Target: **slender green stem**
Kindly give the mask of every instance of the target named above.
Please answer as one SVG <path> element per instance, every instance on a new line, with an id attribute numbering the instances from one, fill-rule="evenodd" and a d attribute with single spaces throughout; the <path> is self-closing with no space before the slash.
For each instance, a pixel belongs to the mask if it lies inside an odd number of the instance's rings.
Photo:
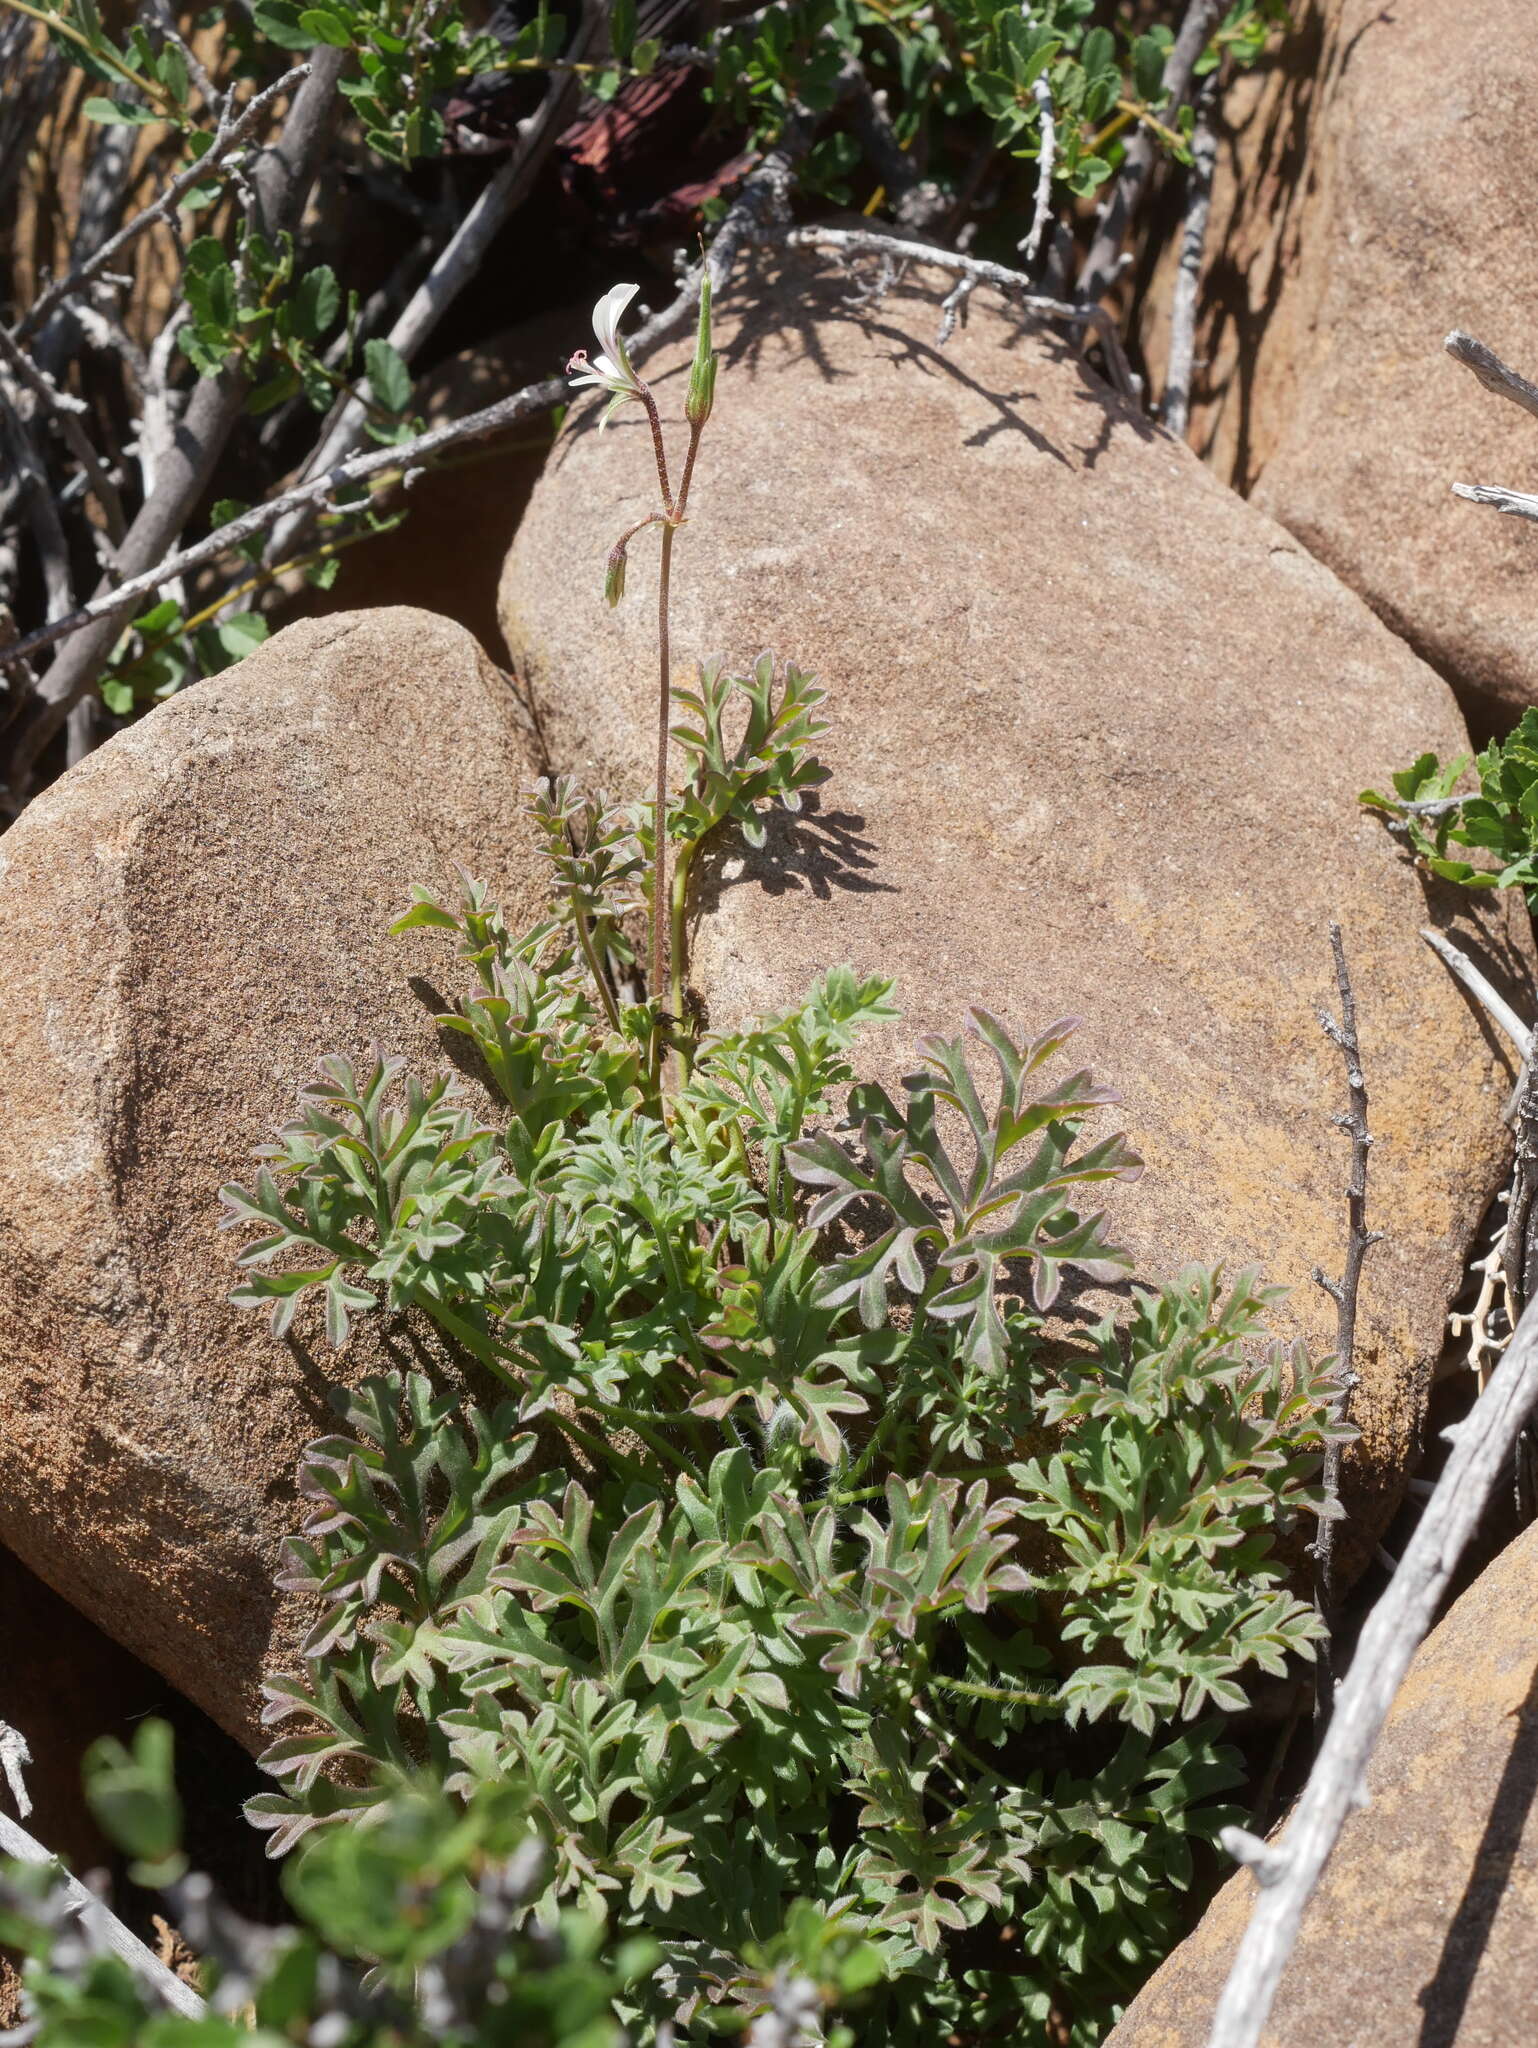
<path id="1" fill-rule="evenodd" d="M 851 1497 L 850 1489 L 862 1478 L 902 1417 L 919 1364 L 917 1341 L 925 1320 L 929 1298 L 938 1290 L 945 1275 L 937 1273 L 929 1276 L 922 1295 L 913 1307 L 913 1340 L 876 1427 L 846 1476 L 847 1484 L 841 1491 L 841 1498 Z"/>
<path id="2" fill-rule="evenodd" d="M 96 43 L 56 10 L 35 6 L 28 0 L 0 0 L 1 4 L 42 24 L 52 32 L 72 42 L 113 73 L 124 83 L 141 91 L 148 100 L 159 109 L 159 119 L 169 119 L 176 111 L 173 97 L 159 82 L 125 64 L 114 47 L 104 39 Z"/>
<path id="3" fill-rule="evenodd" d="M 639 1437 L 664 1465 L 670 1465 L 682 1471 L 694 1471 L 694 1466 L 686 1456 L 662 1437 L 650 1420 L 631 1407 L 615 1403 L 605 1403 L 601 1412 L 608 1417 L 612 1417 Z"/>
<path id="4" fill-rule="evenodd" d="M 927 1688 L 995 1703 L 1043 1707 L 1054 1705 L 1059 1697 L 1056 1690 L 1048 1692 L 1031 1692 L 949 1677 L 931 1672 L 926 1675 L 924 1683 Z"/>
<path id="5" fill-rule="evenodd" d="M 685 931 L 688 878 L 695 842 L 680 845 L 676 856 L 670 894 L 670 961 L 669 1004 L 676 1028 L 683 1018 L 686 950 Z M 687 1057 L 685 1049 L 679 1046 L 680 1058 L 687 1076 Z"/>
<path id="6" fill-rule="evenodd" d="M 592 941 L 590 921 L 585 914 L 574 906 L 574 923 L 581 951 L 598 994 L 611 1030 L 618 1034 L 621 1028 L 617 1006 L 606 977 L 602 972 Z"/>
<path id="7" fill-rule="evenodd" d="M 681 480 L 675 515 L 676 520 L 681 524 L 686 515 L 688 498 L 704 424 L 691 424 L 690 439 Z"/>
<path id="8" fill-rule="evenodd" d="M 651 1236 L 658 1250 L 670 1291 L 677 1300 L 682 1301 L 688 1293 L 675 1250 L 664 1227 L 651 1223 Z M 691 1324 L 683 1317 L 680 1324 L 686 1347 L 694 1364 L 702 1368 L 706 1362 Z"/>
<path id="9" fill-rule="evenodd" d="M 524 1396 L 530 1391 L 527 1382 L 508 1355 L 493 1340 L 441 1300 L 417 1295 L 413 1301 L 452 1339 L 465 1347 L 514 1392 Z M 552 1404 L 540 1411 L 599 1466 L 610 1465 L 643 1484 L 647 1477 L 644 1468 L 625 1456 L 609 1438 L 601 1438 L 579 1425 L 571 1414 Z"/>

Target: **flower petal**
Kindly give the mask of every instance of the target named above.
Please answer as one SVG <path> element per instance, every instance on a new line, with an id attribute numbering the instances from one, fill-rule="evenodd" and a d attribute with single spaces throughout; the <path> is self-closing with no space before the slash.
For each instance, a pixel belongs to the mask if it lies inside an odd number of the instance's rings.
<path id="1" fill-rule="evenodd" d="M 635 284 L 620 284 L 611 288 L 598 302 L 594 309 L 593 320 L 594 331 L 602 351 L 609 356 L 628 365 L 622 344 L 618 338 L 618 322 L 641 288 Z"/>

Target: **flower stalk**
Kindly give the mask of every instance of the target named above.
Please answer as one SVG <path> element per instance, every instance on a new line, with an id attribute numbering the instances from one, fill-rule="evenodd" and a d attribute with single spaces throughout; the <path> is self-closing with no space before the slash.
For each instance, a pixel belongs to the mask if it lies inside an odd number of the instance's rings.
<path id="1" fill-rule="evenodd" d="M 718 359 L 711 346 L 711 287 L 708 272 L 702 276 L 696 342 L 685 406 L 689 437 L 676 497 L 673 490 L 663 427 L 654 394 L 635 369 L 617 324 L 638 292 L 636 285 L 616 285 L 597 304 L 592 318 L 600 352 L 590 360 L 585 350 L 578 350 L 566 365 L 574 388 L 594 387 L 609 394 L 601 427 L 626 403 L 641 403 L 650 424 L 662 508 L 630 527 L 610 551 L 605 570 L 605 599 L 613 608 L 624 596 L 629 543 L 645 527 L 656 524 L 662 527 L 658 595 L 658 696 L 652 868 L 649 908 L 649 993 L 657 1020 L 654 1065 L 659 1077 L 670 1063 L 664 1052 L 680 1050 L 673 1034 L 682 1020 L 686 979 L 684 893 L 688 866 L 682 863 L 671 896 L 668 887 L 667 801 L 671 716 L 671 589 L 673 546 L 677 531 L 685 522 L 701 436 L 713 409 Z"/>

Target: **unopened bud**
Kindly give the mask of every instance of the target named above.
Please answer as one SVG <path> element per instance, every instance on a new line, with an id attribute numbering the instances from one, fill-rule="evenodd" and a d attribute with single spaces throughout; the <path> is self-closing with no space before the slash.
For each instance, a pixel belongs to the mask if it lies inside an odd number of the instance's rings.
<path id="1" fill-rule="evenodd" d="M 688 422 L 697 432 L 706 423 L 712 410 L 718 359 L 711 347 L 711 285 L 708 271 L 702 276 L 696 348 L 691 371 L 685 410 Z"/>
<path id="2" fill-rule="evenodd" d="M 625 589 L 627 562 L 627 540 L 623 539 L 615 544 L 608 557 L 605 576 L 604 592 L 606 601 L 610 609 L 616 607 L 624 596 Z"/>

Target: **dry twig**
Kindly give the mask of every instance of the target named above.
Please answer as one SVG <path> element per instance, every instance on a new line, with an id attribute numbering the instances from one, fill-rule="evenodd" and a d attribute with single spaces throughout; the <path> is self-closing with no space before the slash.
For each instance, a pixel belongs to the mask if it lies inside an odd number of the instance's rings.
<path id="1" fill-rule="evenodd" d="M 1240 1828 L 1225 1829 L 1223 1847 L 1254 1872 L 1260 1890 L 1215 2015 L 1207 2048 L 1257 2048 L 1304 1913 L 1350 1812 L 1366 1803 L 1365 1773 L 1368 1761 L 1413 1655 L 1430 1628 L 1460 1556 L 1538 1398 L 1538 1303 L 1525 1310 L 1510 1345 L 1469 1415 L 1446 1435 L 1454 1444 L 1444 1471 L 1390 1582 L 1365 1625 L 1312 1773 L 1279 1842 L 1268 1843 Z"/>
<path id="2" fill-rule="evenodd" d="M 405 362 L 411 363 L 466 285 L 476 276 L 496 234 L 523 202 L 581 97 L 577 72 L 569 71 L 551 78 L 538 109 L 519 125 L 516 145 L 470 208 L 387 334 L 388 341 Z M 327 473 L 363 440 L 369 407 L 355 396 L 342 402 L 302 472 L 302 481 Z M 269 544 L 269 557 L 278 560 L 293 552 L 312 514 L 307 508 L 278 523 Z M 587 7 L 587 26 L 574 54 L 583 58 L 607 26 L 609 8 L 603 4 Z"/>
<path id="3" fill-rule="evenodd" d="M 1216 137 L 1212 122 L 1212 92 L 1203 90 L 1192 146 L 1180 256 L 1172 299 L 1168 371 L 1162 410 L 1163 423 L 1171 434 L 1186 439 L 1195 359 L 1195 338 L 1200 282 L 1211 204 L 1217 152 Z"/>
<path id="4" fill-rule="evenodd" d="M 0 1771 L 8 1786 L 20 1817 L 25 1820 L 31 1810 L 31 1802 L 26 1787 L 23 1772 L 33 1761 L 29 1744 L 19 1730 L 0 1719 Z"/>
<path id="5" fill-rule="evenodd" d="M 902 240 L 879 231 L 814 226 L 793 228 L 784 238 L 789 246 L 819 247 L 852 255 L 876 255 L 895 262 L 909 262 L 941 269 L 971 283 L 993 285 L 1029 316 L 1092 328 L 1103 347 L 1113 386 L 1131 402 L 1137 404 L 1137 388 L 1113 320 L 1103 308 L 1093 305 L 1073 305 L 1038 294 L 1027 276 L 997 263 L 925 244 Z"/>
<path id="6" fill-rule="evenodd" d="M 1341 1012 L 1339 1022 L 1323 1011 L 1319 1018 L 1326 1035 L 1344 1056 L 1349 1109 L 1331 1120 L 1351 1138 L 1351 1169 L 1346 1191 L 1348 1224 L 1345 1262 L 1338 1283 L 1316 1266 L 1312 1277 L 1337 1304 L 1335 1419 L 1345 1420 L 1357 1379 L 1354 1368 L 1356 1323 L 1361 1273 L 1366 1254 L 1384 1235 L 1366 1228 L 1367 1167 L 1372 1140 L 1368 1126 L 1368 1097 L 1357 1030 L 1355 1002 L 1339 923 L 1331 921 L 1329 932 Z M 1328 1629 L 1336 1612 L 1337 1594 L 1334 1575 L 1335 1516 L 1327 1513 L 1321 1520 L 1313 1550 L 1316 1572 L 1316 1605 Z M 1334 1672 L 1329 1634 L 1319 1644 L 1316 1668 L 1315 1715 L 1321 1729 L 1328 1721 L 1333 1698 Z M 1328 1504 L 1338 1508 L 1342 1445 L 1333 1440 L 1325 1450 L 1323 1483 Z"/>
<path id="7" fill-rule="evenodd" d="M 1157 156 L 1156 139 L 1142 125 L 1128 143 L 1118 175 L 1111 185 L 1097 217 L 1096 231 L 1077 280 L 1077 295 L 1086 300 L 1098 300 L 1117 278 L 1126 233 L 1141 206 Z M 1167 91 L 1168 121 L 1188 98 L 1194 70 L 1221 12 L 1222 0 L 1190 0 L 1179 31 L 1166 60 L 1164 78 Z"/>
<path id="8" fill-rule="evenodd" d="M 1538 387 L 1511 369 L 1486 345 L 1464 331 L 1455 329 L 1444 340 L 1444 350 L 1471 371 L 1484 388 L 1515 403 L 1534 417 L 1538 417 Z"/>
<path id="9" fill-rule="evenodd" d="M 25 1862 L 55 1866 L 74 1912 L 89 1935 L 123 1960 L 140 1980 L 155 1990 L 166 2006 L 188 2018 L 203 2018 L 207 2010 L 203 1999 L 136 1938 L 94 1893 L 62 1868 L 53 1854 L 4 1813 L 0 1811 L 0 1854 Z"/>
<path id="10" fill-rule="evenodd" d="M 1470 369 L 1484 388 L 1516 404 L 1533 416 L 1538 418 L 1538 387 L 1511 369 L 1482 342 L 1460 330 L 1454 330 L 1445 338 L 1444 347 L 1452 357 Z M 1516 491 L 1502 486 L 1470 485 L 1455 483 L 1451 487 L 1454 494 L 1471 502 L 1489 506 L 1502 513 L 1538 521 L 1538 495 Z"/>
<path id="11" fill-rule="evenodd" d="M 159 195 L 75 268 L 40 295 L 13 330 L 14 339 L 22 340 L 42 326 L 56 310 L 77 296 L 137 238 L 158 222 L 174 224 L 180 200 L 198 185 L 206 183 L 211 170 L 253 134 L 274 102 L 300 86 L 313 70 L 308 62 L 296 66 L 251 99 L 240 116 L 218 131 L 208 150 L 169 182 Z"/>
<path id="12" fill-rule="evenodd" d="M 493 435 L 566 401 L 571 396 L 565 377 L 555 376 L 527 386 L 489 406 L 433 428 L 407 442 L 366 451 L 276 497 L 252 507 L 199 542 L 173 551 L 62 619 L 34 630 L 0 649 L 0 668 L 21 663 L 35 652 L 84 629 L 116 621 L 172 581 L 223 556 L 294 511 L 327 506 L 338 492 L 396 474 L 410 474 L 451 448 Z M 708 272 L 719 295 L 744 244 L 765 234 L 786 211 L 794 164 L 810 140 L 807 126 L 793 119 L 779 143 L 749 175 L 704 258 L 685 275 L 675 300 L 644 323 L 628 343 L 633 357 L 640 359 L 684 321 L 698 303 L 701 276 Z"/>
<path id="13" fill-rule="evenodd" d="M 1420 929 L 1420 935 L 1445 963 L 1456 977 L 1480 1003 L 1509 1039 L 1523 1062 L 1528 1061 L 1532 1047 L 1530 1029 L 1477 967 L 1445 934 L 1429 927 Z"/>
<path id="14" fill-rule="evenodd" d="M 1016 247 L 1028 269 L 1037 259 L 1051 216 L 1051 188 L 1056 150 L 1055 108 L 1049 80 L 1044 69 L 1033 81 L 1031 89 L 1038 108 L 1040 127 L 1037 179 L 1034 196 L 1032 223 L 1027 235 Z M 1034 25 L 1032 8 L 1027 0 L 1022 0 L 1021 13 L 1026 25 Z"/>
<path id="15" fill-rule="evenodd" d="M 212 481 L 215 467 L 242 408 L 246 389 L 240 369 L 229 365 L 219 376 L 201 378 L 160 457 L 153 494 L 146 499 L 119 547 L 117 561 L 124 581 L 42 629 L 48 641 L 73 636 L 37 685 L 15 727 L 11 750 L 12 801 L 24 796 L 39 754 L 65 721 L 73 704 L 93 687 L 135 596 L 127 594 L 136 580 L 151 574 L 156 589 L 171 577 L 156 573 Z M 316 51 L 286 117 L 280 140 L 257 159 L 251 180 L 266 232 L 275 235 L 293 226 L 309 193 L 330 127 L 344 51 L 324 47 Z M 206 170 L 210 151 L 199 162 Z"/>
<path id="16" fill-rule="evenodd" d="M 1509 1326 L 1514 1320 L 1512 1298 L 1504 1267 L 1509 1229 L 1508 1212 L 1484 1257 L 1473 1262 L 1468 1270 L 1480 1280 L 1475 1300 L 1470 1310 L 1449 1312 L 1448 1333 L 1455 1340 L 1467 1339 L 1466 1369 L 1473 1373 L 1482 1392 L 1490 1369 L 1503 1352 L 1509 1335 L 1497 1337 L 1491 1324 L 1502 1319 Z M 1509 1187 L 1498 1192 L 1495 1203 L 1509 1207 L 1513 1190 Z M 1412 1491 L 1423 1486 L 1425 1498 L 1435 1489 L 1424 1482 L 1411 1482 Z"/>
<path id="17" fill-rule="evenodd" d="M 1504 514 L 1538 521 L 1538 495 L 1520 492 L 1501 486 L 1467 485 L 1456 483 L 1450 486 L 1454 494 L 1471 502 L 1489 506 Z"/>

